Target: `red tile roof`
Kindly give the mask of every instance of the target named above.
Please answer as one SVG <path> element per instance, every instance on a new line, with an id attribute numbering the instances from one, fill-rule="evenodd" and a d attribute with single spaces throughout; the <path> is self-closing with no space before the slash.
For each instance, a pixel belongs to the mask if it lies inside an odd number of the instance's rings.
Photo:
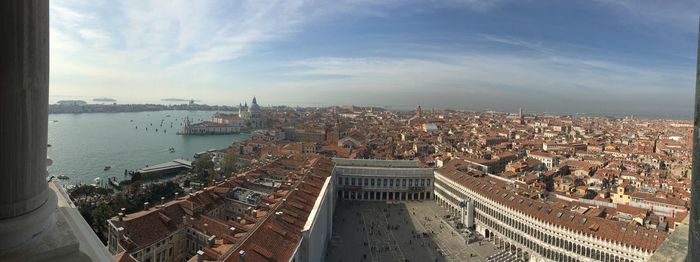
<path id="1" fill-rule="evenodd" d="M 647 250 L 656 250 L 667 236 L 665 232 L 628 224 L 625 222 L 606 219 L 595 216 L 583 215 L 557 205 L 551 204 L 539 199 L 531 199 L 518 194 L 517 190 L 509 188 L 506 182 L 486 176 L 480 177 L 471 176 L 458 170 L 457 166 L 463 162 L 459 160 L 452 160 L 436 171 L 446 177 L 473 191 L 498 203 L 512 208 L 531 217 L 572 230 L 580 234 L 589 235 L 624 245 L 628 245 Z"/>

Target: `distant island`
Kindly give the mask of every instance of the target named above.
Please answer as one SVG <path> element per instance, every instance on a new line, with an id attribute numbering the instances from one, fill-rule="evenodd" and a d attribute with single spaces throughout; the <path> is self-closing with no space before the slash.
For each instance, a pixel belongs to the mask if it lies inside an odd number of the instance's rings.
<path id="1" fill-rule="evenodd" d="M 166 102 L 188 102 L 192 101 L 194 102 L 198 102 L 198 100 L 194 100 L 178 98 L 164 98 L 160 100 Z"/>
<path id="2" fill-rule="evenodd" d="M 96 98 L 92 99 L 92 101 L 97 102 L 108 102 L 112 103 L 117 101 L 116 100 L 111 98 L 101 97 L 103 98 Z"/>
<path id="3" fill-rule="evenodd" d="M 215 111 L 236 111 L 238 107 L 198 104 L 192 103 L 171 105 L 153 104 L 118 104 L 114 103 L 104 104 L 88 104 L 84 101 L 78 100 L 63 100 L 58 102 L 55 104 L 49 104 L 49 114 L 74 113 L 72 114 L 83 113 L 108 113 L 131 112 L 159 111 L 174 110 Z"/>

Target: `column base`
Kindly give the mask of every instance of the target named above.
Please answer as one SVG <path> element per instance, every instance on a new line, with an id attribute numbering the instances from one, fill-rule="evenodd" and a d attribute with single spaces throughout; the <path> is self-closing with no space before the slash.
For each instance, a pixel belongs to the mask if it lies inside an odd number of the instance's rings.
<path id="1" fill-rule="evenodd" d="M 48 193 L 46 202 L 38 208 L 26 214 L 16 217 L 0 220 L 0 254 L 11 253 L 16 249 L 20 249 L 25 246 L 33 245 L 35 241 L 41 238 L 44 232 L 51 230 L 51 226 L 55 225 L 56 219 L 55 215 L 57 204 L 57 197 L 52 191 L 47 188 Z"/>
<path id="2" fill-rule="evenodd" d="M 15 249 L 8 253 L 0 254 L 4 261 L 29 261 L 91 261 L 90 257 L 80 251 L 80 243 L 72 231 L 65 218 L 60 215 L 55 215 L 55 222 L 49 227 L 48 231 L 43 232 L 40 237 L 29 244 Z"/>
<path id="3" fill-rule="evenodd" d="M 53 190 L 49 190 L 49 198 L 45 204 L 40 208 L 26 215 L 8 220 L 4 220 L 0 221 L 0 239 L 3 250 L 0 250 L 0 257 L 5 261 L 91 261 L 90 257 L 80 251 L 80 243 L 72 230 L 65 216 L 62 215 L 57 208 L 57 196 Z M 10 238 L 14 236 L 15 240 Z M 39 219 L 43 217 L 43 221 Z M 27 239 L 23 241 L 19 240 Z"/>

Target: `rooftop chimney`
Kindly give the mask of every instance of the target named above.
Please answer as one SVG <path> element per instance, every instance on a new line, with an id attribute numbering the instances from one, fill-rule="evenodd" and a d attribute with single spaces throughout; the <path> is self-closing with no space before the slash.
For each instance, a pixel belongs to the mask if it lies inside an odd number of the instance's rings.
<path id="1" fill-rule="evenodd" d="M 125 231 L 123 227 L 118 227 L 116 231 L 117 231 L 117 239 L 121 240 L 124 235 L 124 231 Z"/>
<path id="2" fill-rule="evenodd" d="M 150 206 L 149 207 L 149 202 L 144 202 L 144 210 L 147 210 L 145 211 L 149 210 Z"/>
<path id="3" fill-rule="evenodd" d="M 119 212 L 118 215 L 118 221 L 123 221 L 123 216 L 125 215 L 121 212 Z"/>
<path id="4" fill-rule="evenodd" d="M 165 196 L 164 198 L 163 196 L 159 199 L 161 199 L 161 205 L 164 205 Z"/>
<path id="5" fill-rule="evenodd" d="M 208 233 L 208 225 L 206 222 L 203 226 L 204 234 L 207 235 Z"/>
<path id="6" fill-rule="evenodd" d="M 245 259 L 245 251 L 243 250 L 242 249 L 239 253 L 239 262 L 243 262 L 245 261 L 244 257 Z"/>
<path id="7" fill-rule="evenodd" d="M 197 261 L 199 262 L 203 262 L 204 260 L 204 252 L 201 250 L 199 250 L 195 253 L 197 253 Z"/>

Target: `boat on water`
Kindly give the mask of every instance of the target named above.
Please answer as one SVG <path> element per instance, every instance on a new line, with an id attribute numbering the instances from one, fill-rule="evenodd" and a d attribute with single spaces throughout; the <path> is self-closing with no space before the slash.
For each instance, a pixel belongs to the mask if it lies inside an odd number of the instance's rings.
<path id="1" fill-rule="evenodd" d="M 171 115 L 169 114 L 167 115 L 165 116 L 167 117 L 171 117 Z"/>
<path id="2" fill-rule="evenodd" d="M 174 153 L 175 151 L 174 147 L 170 146 L 172 147 L 168 147 L 170 148 L 168 149 L 170 153 Z"/>
<path id="3" fill-rule="evenodd" d="M 118 189 L 120 188 L 120 186 L 116 178 L 114 177 L 110 178 L 109 177 L 108 181 L 110 185 Z"/>
<path id="4" fill-rule="evenodd" d="M 61 175 L 57 176 L 58 179 L 63 180 L 68 180 L 69 178 L 68 176 L 64 175 Z"/>
<path id="5" fill-rule="evenodd" d="M 100 185 L 101 183 L 101 178 L 98 177 L 94 179 L 95 184 L 93 185 Z"/>
<path id="6" fill-rule="evenodd" d="M 111 169 L 111 166 L 109 165 L 104 167 L 104 171 L 107 171 Z"/>
<path id="7" fill-rule="evenodd" d="M 47 144 L 47 147 L 51 147 L 52 145 L 51 144 Z"/>

